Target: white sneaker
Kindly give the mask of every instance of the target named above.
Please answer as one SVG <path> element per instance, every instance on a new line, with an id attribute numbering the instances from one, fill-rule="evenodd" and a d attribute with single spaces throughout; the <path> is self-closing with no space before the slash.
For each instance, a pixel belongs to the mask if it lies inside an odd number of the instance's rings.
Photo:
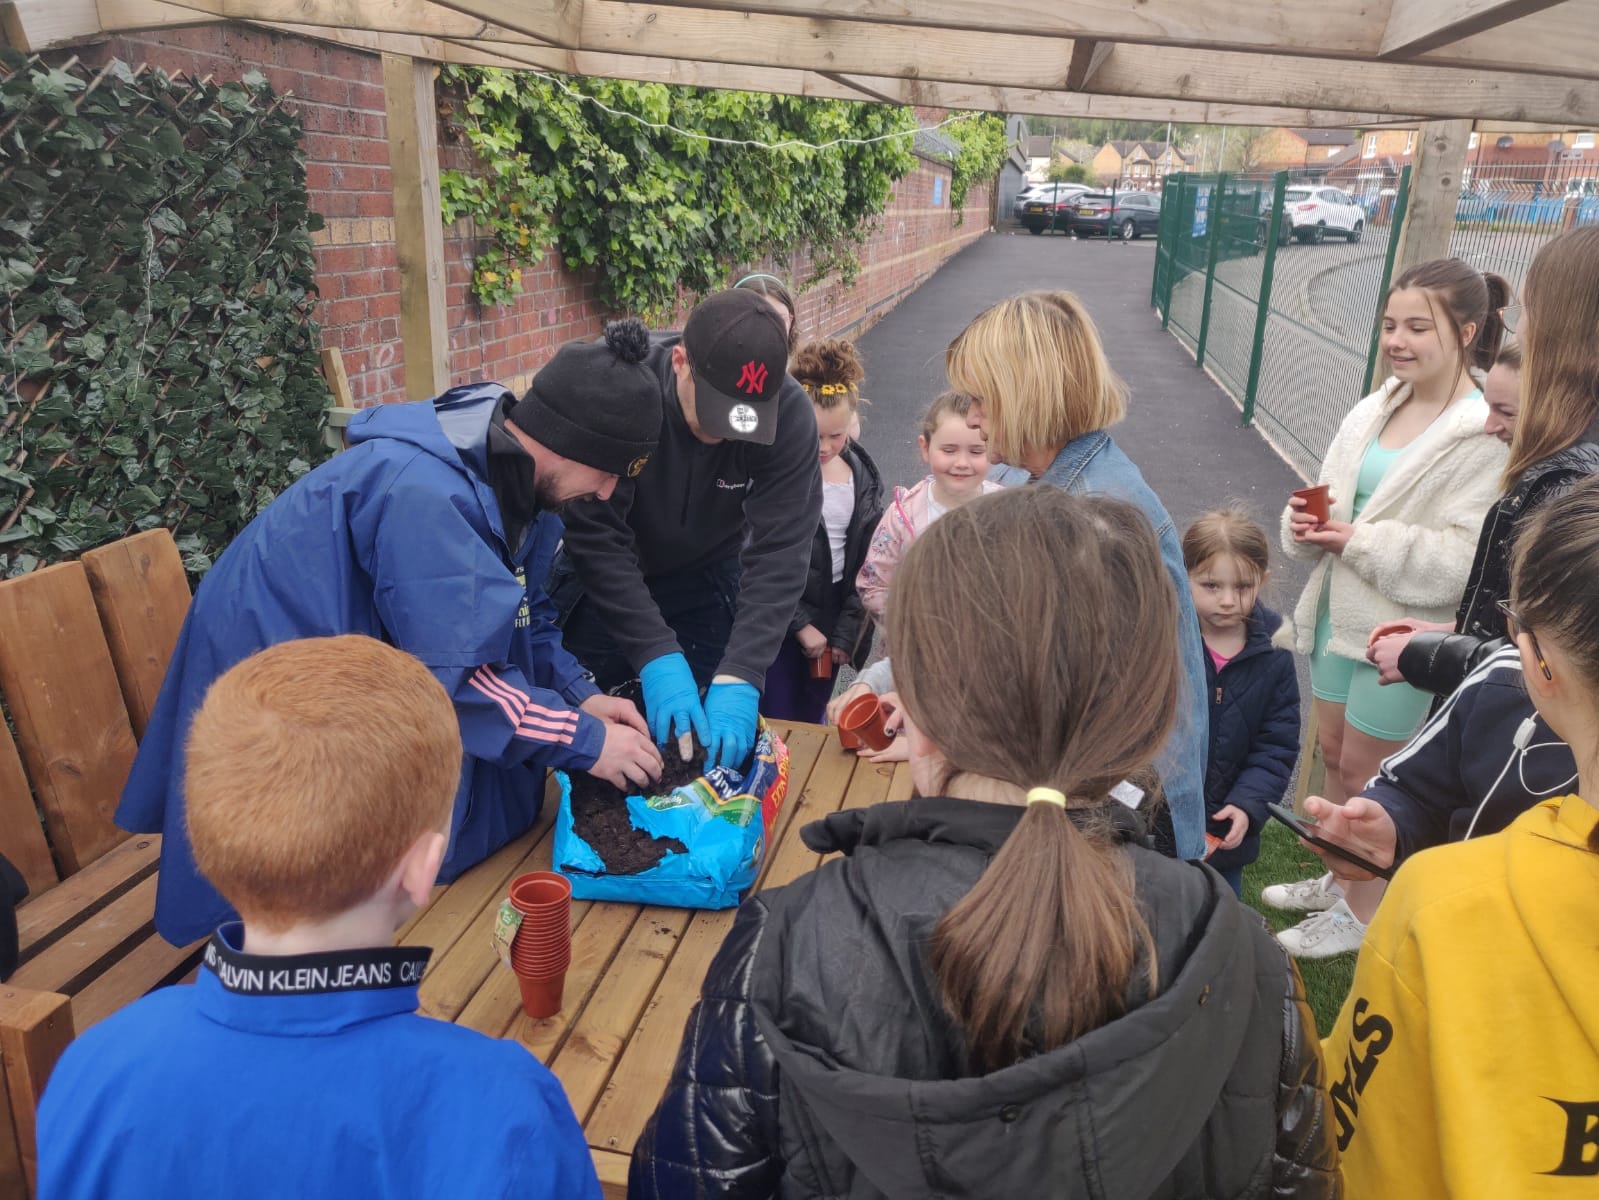
<path id="1" fill-rule="evenodd" d="M 1300 958 L 1323 958 L 1359 951 L 1366 928 L 1352 913 L 1341 899 L 1331 908 L 1313 915 L 1296 925 L 1277 934 L 1277 938 L 1292 956 Z"/>
<path id="2" fill-rule="evenodd" d="M 1342 899 L 1342 892 L 1336 888 L 1331 872 L 1317 878 L 1267 886 L 1261 892 L 1262 901 L 1272 907 L 1283 910 L 1315 912 L 1330 909 Z"/>

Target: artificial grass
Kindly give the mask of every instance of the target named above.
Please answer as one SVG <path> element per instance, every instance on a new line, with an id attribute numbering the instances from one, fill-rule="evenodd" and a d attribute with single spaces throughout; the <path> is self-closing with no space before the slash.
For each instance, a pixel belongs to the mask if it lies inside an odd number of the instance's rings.
<path id="1" fill-rule="evenodd" d="M 1260 899 L 1261 889 L 1272 884 L 1309 878 L 1324 873 L 1321 860 L 1312 852 L 1302 846 L 1292 832 L 1273 819 L 1262 831 L 1259 858 L 1242 873 L 1242 899 L 1263 914 L 1274 933 L 1295 924 L 1309 914 L 1282 911 L 1263 904 Z M 1356 957 L 1353 952 L 1328 959 L 1296 959 L 1321 1035 L 1329 1034 L 1351 984 Z"/>

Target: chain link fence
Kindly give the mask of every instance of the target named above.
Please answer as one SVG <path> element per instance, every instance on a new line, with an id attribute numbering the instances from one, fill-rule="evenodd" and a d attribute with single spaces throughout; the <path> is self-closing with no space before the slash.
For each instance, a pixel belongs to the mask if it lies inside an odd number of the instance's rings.
<path id="1" fill-rule="evenodd" d="M 1177 175 L 1166 180 L 1152 299 L 1164 322 L 1239 403 L 1246 423 L 1255 422 L 1303 474 L 1313 477 L 1339 422 L 1364 391 L 1376 357 L 1377 307 L 1386 290 L 1403 221 L 1409 182 L 1408 169 L 1395 188 L 1356 194 L 1320 182 L 1292 180 L 1289 175 Z"/>

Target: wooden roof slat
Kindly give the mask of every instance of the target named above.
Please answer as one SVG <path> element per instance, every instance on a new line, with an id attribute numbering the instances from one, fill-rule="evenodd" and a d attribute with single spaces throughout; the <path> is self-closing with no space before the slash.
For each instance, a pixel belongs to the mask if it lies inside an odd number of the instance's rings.
<path id="1" fill-rule="evenodd" d="M 1499 27 L 1514 19 L 1554 7 L 1560 0 L 1394 0 L 1379 48 L 1380 56 L 1406 58 L 1456 42 L 1465 37 Z"/>

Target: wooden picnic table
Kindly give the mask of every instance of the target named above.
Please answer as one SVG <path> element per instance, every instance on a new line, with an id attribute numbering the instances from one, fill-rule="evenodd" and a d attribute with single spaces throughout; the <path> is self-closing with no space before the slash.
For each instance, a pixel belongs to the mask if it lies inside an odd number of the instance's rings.
<path id="1" fill-rule="evenodd" d="M 422 1013 L 497 1037 L 517 1040 L 548 1066 L 561 1082 L 586 1135 L 606 1198 L 624 1198 L 630 1152 L 668 1082 L 685 1023 L 710 962 L 730 927 L 736 910 L 704 911 L 609 902 L 572 902 L 573 950 L 559 1015 L 534 1021 L 522 1013 L 517 977 L 499 965 L 490 941 L 494 916 L 510 880 L 526 871 L 549 869 L 556 794 L 552 788 L 537 826 L 450 884 L 437 889 L 430 904 L 400 931 L 401 944 L 432 946 L 433 956 L 420 989 Z M 832 812 L 911 796 L 908 767 L 872 764 L 840 749 L 835 732 L 820 726 L 778 723 L 775 727 L 791 752 L 789 782 L 757 888 L 785 883 L 814 868 L 822 858 L 801 842 L 799 827 Z"/>

